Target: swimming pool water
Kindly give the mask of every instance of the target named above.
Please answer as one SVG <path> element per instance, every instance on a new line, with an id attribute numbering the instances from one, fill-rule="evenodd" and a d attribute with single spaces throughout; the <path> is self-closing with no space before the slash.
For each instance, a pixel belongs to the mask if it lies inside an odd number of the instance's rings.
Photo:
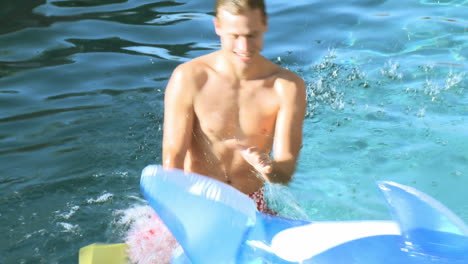
<path id="1" fill-rule="evenodd" d="M 138 187 L 140 170 L 147 164 L 160 163 L 161 133 L 164 89 L 171 72 L 179 63 L 217 49 L 219 44 L 211 23 L 212 3 L 208 1 L 88 0 L 42 0 L 22 2 L 7 0 L 0 3 L 0 168 L 0 232 L 6 236 L 0 243 L 0 263 L 76 263 L 79 248 L 95 242 L 121 242 L 132 217 L 139 216 L 131 209 L 143 203 Z M 468 223 L 468 120 L 467 71 L 468 44 L 467 25 L 468 0 L 384 1 L 380 0 L 324 1 L 280 1 L 267 1 L 270 18 L 264 55 L 271 60 L 300 74 L 306 81 L 308 89 L 308 110 L 304 128 L 304 142 L 296 175 L 289 188 L 271 186 L 270 202 L 286 216 L 316 220 L 389 219 L 385 204 L 375 185 L 377 180 L 392 180 L 415 187 L 436 198 Z"/>

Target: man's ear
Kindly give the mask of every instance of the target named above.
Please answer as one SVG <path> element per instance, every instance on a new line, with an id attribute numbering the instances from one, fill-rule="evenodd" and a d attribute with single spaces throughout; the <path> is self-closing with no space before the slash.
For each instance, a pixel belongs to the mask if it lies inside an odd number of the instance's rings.
<path id="1" fill-rule="evenodd" d="M 221 28 L 219 19 L 216 16 L 213 20 L 214 28 L 215 26 L 215 31 L 218 36 L 220 36 L 221 32 Z"/>

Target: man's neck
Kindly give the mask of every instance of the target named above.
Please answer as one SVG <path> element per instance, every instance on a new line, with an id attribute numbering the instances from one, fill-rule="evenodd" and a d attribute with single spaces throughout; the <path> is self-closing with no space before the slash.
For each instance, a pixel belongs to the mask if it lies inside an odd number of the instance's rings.
<path id="1" fill-rule="evenodd" d="M 228 57 L 223 55 L 222 50 L 219 55 L 219 70 L 223 72 L 228 75 L 231 75 L 235 78 L 239 80 L 249 80 L 256 79 L 262 74 L 261 70 L 264 63 L 264 59 L 259 53 L 250 64 L 243 67 L 239 67 L 232 62 Z"/>

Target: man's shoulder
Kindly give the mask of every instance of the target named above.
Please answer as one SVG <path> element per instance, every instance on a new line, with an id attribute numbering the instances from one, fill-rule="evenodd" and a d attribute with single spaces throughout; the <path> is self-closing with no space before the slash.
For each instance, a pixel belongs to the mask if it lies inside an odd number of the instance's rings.
<path id="1" fill-rule="evenodd" d="M 209 73 L 211 70 L 210 65 L 207 61 L 207 58 L 204 56 L 209 56 L 209 54 L 191 60 L 178 65 L 172 73 L 168 86 L 170 89 L 171 87 L 178 88 L 183 88 L 183 92 L 187 94 L 191 94 L 189 91 L 195 92 L 201 87 L 205 84 L 208 79 Z"/>
<path id="2" fill-rule="evenodd" d="M 172 74 L 171 79 L 173 79 L 175 83 L 184 84 L 187 90 L 190 87 L 197 88 L 203 86 L 207 79 L 211 70 L 210 65 L 207 61 L 206 55 L 204 56 L 196 58 L 178 65 L 174 70 Z"/>
<path id="3" fill-rule="evenodd" d="M 292 71 L 277 65 L 276 71 L 276 77 L 275 86 L 277 85 L 282 87 L 285 86 L 291 86 L 298 87 L 300 88 L 304 86 L 304 80 L 299 75 Z"/>
<path id="4" fill-rule="evenodd" d="M 210 61 L 211 61 L 213 56 L 212 54 L 208 54 L 193 59 L 183 63 L 177 66 L 175 70 L 177 72 L 181 72 L 186 74 L 190 73 L 195 75 L 206 74 L 211 68 L 210 64 L 211 65 Z"/>

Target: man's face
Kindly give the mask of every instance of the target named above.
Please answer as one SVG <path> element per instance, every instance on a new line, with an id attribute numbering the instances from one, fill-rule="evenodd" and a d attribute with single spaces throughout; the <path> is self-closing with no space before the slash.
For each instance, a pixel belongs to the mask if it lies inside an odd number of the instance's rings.
<path id="1" fill-rule="evenodd" d="M 266 31 L 267 27 L 265 23 L 261 12 L 257 9 L 249 10 L 242 14 L 236 15 L 232 14 L 222 9 L 218 13 L 214 21 L 215 25 L 216 33 L 220 36 L 222 48 L 226 53 L 229 56 L 233 59 L 235 63 L 246 64 L 250 64 L 260 52 L 263 47 L 263 35 Z"/>

